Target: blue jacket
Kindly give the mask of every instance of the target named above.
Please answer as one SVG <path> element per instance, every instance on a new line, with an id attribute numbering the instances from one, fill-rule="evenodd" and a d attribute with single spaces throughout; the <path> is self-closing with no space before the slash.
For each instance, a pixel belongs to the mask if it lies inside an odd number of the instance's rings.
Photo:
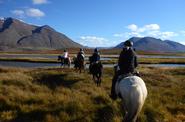
<path id="1" fill-rule="evenodd" d="M 99 53 L 93 53 L 92 58 L 92 62 L 100 61 L 100 57 Z"/>

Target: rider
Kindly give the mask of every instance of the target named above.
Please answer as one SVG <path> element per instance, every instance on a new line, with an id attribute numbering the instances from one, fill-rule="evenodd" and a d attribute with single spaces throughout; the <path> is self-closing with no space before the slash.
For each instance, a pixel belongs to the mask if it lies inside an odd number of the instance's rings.
<path id="1" fill-rule="evenodd" d="M 95 47 L 94 52 L 92 56 L 92 63 L 99 62 L 100 60 L 100 54 L 97 48 L 96 49 Z"/>
<path id="2" fill-rule="evenodd" d="M 63 55 L 64 60 L 70 62 L 71 62 L 71 59 L 70 59 L 68 51 L 65 49 Z"/>
<path id="3" fill-rule="evenodd" d="M 81 47 L 80 50 L 77 55 L 77 59 L 80 60 L 84 61 L 85 59 L 85 54 L 83 49 Z"/>
<path id="4" fill-rule="evenodd" d="M 130 74 L 134 74 L 134 71 L 135 69 L 138 65 L 136 54 L 133 48 L 132 49 L 133 43 L 134 42 L 132 42 L 128 40 L 124 42 L 124 47 L 121 53 L 120 54 L 118 62 L 118 66 L 116 68 L 115 74 L 112 80 L 111 94 L 110 96 L 114 101 L 117 97 L 117 96 L 115 92 L 115 85 L 117 80 L 120 75 L 126 76 Z"/>
<path id="5" fill-rule="evenodd" d="M 70 56 L 68 56 L 68 51 L 65 49 L 64 48 L 63 58 L 66 59 Z"/>
<path id="6" fill-rule="evenodd" d="M 94 63 L 98 63 L 100 60 L 100 54 L 97 48 L 96 49 L 95 47 L 94 52 L 90 58 L 90 63 L 89 68 L 91 73 L 92 66 Z"/>

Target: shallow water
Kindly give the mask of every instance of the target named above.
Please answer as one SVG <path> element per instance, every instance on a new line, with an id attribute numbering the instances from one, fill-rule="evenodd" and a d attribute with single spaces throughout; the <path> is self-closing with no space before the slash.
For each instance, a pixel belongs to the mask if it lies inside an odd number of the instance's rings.
<path id="1" fill-rule="evenodd" d="M 185 58 L 185 56 L 169 56 L 155 55 L 138 55 L 138 58 L 170 58 L 168 59 L 172 58 L 170 59 L 179 58 Z"/>
<path id="2" fill-rule="evenodd" d="M 42 63 L 32 62 L 28 62 L 12 61 L 0 61 L 0 66 L 15 67 L 31 68 L 35 68 L 50 67 L 60 67 L 60 63 Z M 141 66 L 156 67 L 185 67 L 185 64 L 141 64 Z M 105 64 L 102 66 L 107 67 L 112 67 L 115 65 L 113 64 Z M 86 67 L 87 68 L 90 66 L 87 64 Z M 71 67 L 75 66 L 73 64 L 72 63 Z"/>
<path id="3" fill-rule="evenodd" d="M 185 67 L 185 64 L 144 64 L 144 66 L 155 67 Z"/>

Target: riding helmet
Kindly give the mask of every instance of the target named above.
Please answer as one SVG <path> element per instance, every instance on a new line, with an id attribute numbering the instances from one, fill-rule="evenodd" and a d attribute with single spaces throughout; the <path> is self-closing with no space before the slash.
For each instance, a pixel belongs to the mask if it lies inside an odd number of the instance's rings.
<path id="1" fill-rule="evenodd" d="M 95 47 L 94 52 L 98 52 L 98 49 L 96 48 Z"/>
<path id="2" fill-rule="evenodd" d="M 80 48 L 80 51 L 83 51 L 83 48 Z"/>
<path id="3" fill-rule="evenodd" d="M 124 42 L 124 46 L 132 47 L 133 46 L 133 42 L 129 40 L 128 40 Z"/>

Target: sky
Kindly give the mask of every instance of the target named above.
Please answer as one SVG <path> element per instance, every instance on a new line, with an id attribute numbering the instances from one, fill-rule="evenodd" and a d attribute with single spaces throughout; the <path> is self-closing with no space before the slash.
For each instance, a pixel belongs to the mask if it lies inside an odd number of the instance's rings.
<path id="1" fill-rule="evenodd" d="M 0 0 L 0 18 L 7 17 L 11 17 L 16 18 L 28 23 L 41 26 L 44 25 L 49 25 L 57 31 L 64 34 L 76 42 L 90 47 L 107 47 L 114 46 L 132 37 L 143 37 L 147 36 L 152 37 L 159 38 L 163 40 L 172 40 L 180 43 L 185 44 L 185 0 Z"/>

